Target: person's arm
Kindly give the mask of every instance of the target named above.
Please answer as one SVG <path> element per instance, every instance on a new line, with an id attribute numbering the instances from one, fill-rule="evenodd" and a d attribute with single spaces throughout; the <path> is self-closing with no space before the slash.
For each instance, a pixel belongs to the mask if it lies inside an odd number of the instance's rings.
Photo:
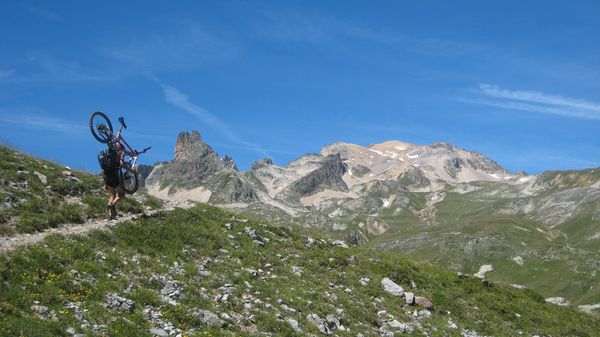
<path id="1" fill-rule="evenodd" d="M 121 167 L 125 167 L 127 168 L 127 166 L 125 164 L 124 158 L 125 156 L 125 151 L 120 151 L 119 162 Z"/>

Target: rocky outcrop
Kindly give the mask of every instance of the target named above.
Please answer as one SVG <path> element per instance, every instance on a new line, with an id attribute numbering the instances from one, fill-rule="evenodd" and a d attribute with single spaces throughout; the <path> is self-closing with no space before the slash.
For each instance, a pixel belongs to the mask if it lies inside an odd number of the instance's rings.
<path id="1" fill-rule="evenodd" d="M 256 161 L 251 165 L 252 171 L 256 171 L 262 168 L 273 165 L 273 161 L 269 158 L 264 158 L 264 159 Z"/>
<path id="2" fill-rule="evenodd" d="M 352 175 L 360 178 L 371 172 L 371 170 L 367 167 L 363 165 L 358 165 L 356 166 L 351 168 L 351 170 L 350 170 Z"/>
<path id="3" fill-rule="evenodd" d="M 145 182 L 152 172 L 155 166 L 153 165 L 139 165 L 137 168 L 139 183 L 140 187 L 141 187 L 145 186 Z"/>
<path id="4" fill-rule="evenodd" d="M 454 158 L 450 159 L 449 159 L 445 161 L 444 168 L 447 173 L 453 178 L 456 178 L 458 173 L 462 168 L 465 164 L 465 162 L 461 159 L 457 157 Z"/>
<path id="5" fill-rule="evenodd" d="M 161 189 L 168 186 L 171 192 L 193 189 L 197 187 L 201 187 L 212 192 L 209 201 L 215 203 L 230 203 L 254 201 L 258 199 L 254 188 L 241 177 L 232 158 L 228 156 L 221 158 L 209 145 L 202 141 L 200 134 L 196 131 L 190 132 L 180 132 L 175 147 L 175 157 L 173 161 L 156 165 L 145 181 L 147 185 L 158 185 Z"/>
<path id="6" fill-rule="evenodd" d="M 210 146 L 202 141 L 199 132 L 195 131 L 190 132 L 182 132 L 178 135 L 175 147 L 175 160 L 184 161 L 192 161 L 209 156 L 216 158 L 217 156 Z"/>
<path id="7" fill-rule="evenodd" d="M 425 187 L 431 184 L 430 182 L 419 168 L 411 166 L 404 172 L 399 176 L 398 181 L 401 185 L 412 187 Z"/>
<path id="8" fill-rule="evenodd" d="M 342 177 L 345 173 L 347 169 L 339 155 L 328 155 L 320 165 L 320 167 L 293 183 L 289 188 L 287 193 L 293 198 L 298 198 L 311 195 L 318 192 L 325 190 L 341 191 L 346 192 L 348 188 Z"/>

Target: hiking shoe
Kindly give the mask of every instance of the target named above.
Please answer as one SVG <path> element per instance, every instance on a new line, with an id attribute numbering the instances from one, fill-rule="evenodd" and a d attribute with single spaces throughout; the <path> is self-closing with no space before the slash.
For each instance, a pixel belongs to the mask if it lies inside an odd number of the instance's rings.
<path id="1" fill-rule="evenodd" d="M 110 207 L 110 218 L 111 220 L 116 218 L 118 214 L 116 210 L 116 208 L 114 204 L 111 204 Z"/>

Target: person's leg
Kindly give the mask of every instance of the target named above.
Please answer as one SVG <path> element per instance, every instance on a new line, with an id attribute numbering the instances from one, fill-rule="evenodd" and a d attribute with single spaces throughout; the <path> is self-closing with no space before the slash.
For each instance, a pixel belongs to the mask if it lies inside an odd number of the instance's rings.
<path id="1" fill-rule="evenodd" d="M 110 217 L 112 217 L 112 210 L 114 202 L 114 200 L 116 196 L 116 192 L 114 187 L 106 186 L 106 190 L 108 191 L 108 197 L 107 212 L 108 212 Z"/>
<path id="2" fill-rule="evenodd" d="M 119 200 L 125 196 L 125 191 L 123 185 L 120 185 L 115 188 L 115 198 L 113 199 L 112 208 L 112 216 L 115 217 L 117 216 L 116 204 Z"/>
<path id="3" fill-rule="evenodd" d="M 122 185 L 119 185 L 115 190 L 115 197 L 113 201 L 113 204 L 116 204 L 120 199 L 124 197 L 125 193 L 124 188 Z"/>

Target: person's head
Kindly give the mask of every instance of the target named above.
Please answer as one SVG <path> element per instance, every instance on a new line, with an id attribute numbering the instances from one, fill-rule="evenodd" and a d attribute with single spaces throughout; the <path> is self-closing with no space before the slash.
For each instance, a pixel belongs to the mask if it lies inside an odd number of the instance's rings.
<path id="1" fill-rule="evenodd" d="M 120 142 L 116 142 L 115 144 L 115 148 L 120 151 L 122 150 L 122 146 Z"/>

